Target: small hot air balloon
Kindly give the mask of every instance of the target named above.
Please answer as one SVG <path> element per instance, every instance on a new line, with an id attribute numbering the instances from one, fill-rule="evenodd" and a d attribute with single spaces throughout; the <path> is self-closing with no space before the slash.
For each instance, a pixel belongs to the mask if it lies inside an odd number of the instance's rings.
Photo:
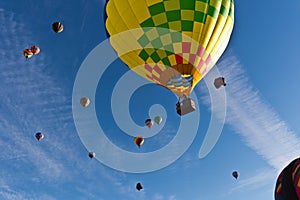
<path id="1" fill-rule="evenodd" d="M 80 99 L 80 103 L 83 107 L 87 107 L 90 103 L 90 99 L 86 97 L 84 97 Z"/>
<path id="2" fill-rule="evenodd" d="M 154 119 L 154 122 L 158 124 L 158 125 L 161 124 L 162 120 L 162 117 L 158 116 L 157 115 Z"/>
<path id="3" fill-rule="evenodd" d="M 52 28 L 55 33 L 59 33 L 62 32 L 64 27 L 63 26 L 60 22 L 55 22 L 52 24 Z"/>
<path id="4" fill-rule="evenodd" d="M 136 184 L 136 188 L 139 192 L 142 188 L 143 190 L 143 188 L 140 182 Z"/>
<path id="5" fill-rule="evenodd" d="M 142 146 L 144 142 L 144 138 L 142 136 L 138 136 L 134 138 L 134 142 L 140 149 L 140 146 Z"/>
<path id="6" fill-rule="evenodd" d="M 26 49 L 24 50 L 23 51 L 23 56 L 27 59 L 32 57 L 33 55 L 33 51 L 32 53 L 31 49 Z"/>
<path id="7" fill-rule="evenodd" d="M 232 174 L 232 175 L 236 180 L 238 178 L 239 174 L 237 171 L 233 171 Z"/>
<path id="8" fill-rule="evenodd" d="M 93 152 L 89 152 L 89 155 L 88 155 L 91 159 L 95 157 L 95 153 Z"/>
<path id="9" fill-rule="evenodd" d="M 226 86 L 226 81 L 224 77 L 219 77 L 214 80 L 214 84 L 217 89 L 221 87 L 222 86 Z"/>
<path id="10" fill-rule="evenodd" d="M 151 119 L 147 119 L 145 122 L 146 126 L 150 128 L 153 126 L 153 123 Z"/>
<path id="11" fill-rule="evenodd" d="M 35 135 L 36 139 L 39 141 L 43 139 L 44 138 L 44 134 L 41 132 L 37 132 Z"/>
<path id="12" fill-rule="evenodd" d="M 37 46 L 35 45 L 30 48 L 32 49 L 30 49 L 33 54 L 33 55 L 37 55 L 40 51 L 40 48 Z"/>

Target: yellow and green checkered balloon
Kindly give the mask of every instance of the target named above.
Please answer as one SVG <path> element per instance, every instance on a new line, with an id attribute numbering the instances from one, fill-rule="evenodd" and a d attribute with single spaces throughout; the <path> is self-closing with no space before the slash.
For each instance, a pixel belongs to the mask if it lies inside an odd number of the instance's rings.
<path id="1" fill-rule="evenodd" d="M 106 7 L 107 20 L 106 25 L 107 32 L 111 35 L 110 40 L 111 44 L 118 54 L 121 60 L 131 69 L 148 80 L 172 90 L 176 94 L 181 97 L 189 95 L 194 87 L 209 71 L 215 64 L 224 51 L 229 41 L 233 29 L 234 21 L 234 4 L 233 0 L 109 0 Z"/>

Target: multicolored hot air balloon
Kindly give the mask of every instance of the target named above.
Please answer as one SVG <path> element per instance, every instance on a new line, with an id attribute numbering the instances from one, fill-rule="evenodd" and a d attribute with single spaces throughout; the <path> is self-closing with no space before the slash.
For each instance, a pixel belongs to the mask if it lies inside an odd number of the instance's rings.
<path id="1" fill-rule="evenodd" d="M 54 22 L 52 25 L 52 29 L 55 33 L 59 33 L 63 31 L 64 27 L 62 26 L 64 25 L 59 22 Z"/>
<path id="2" fill-rule="evenodd" d="M 134 138 L 134 142 L 140 149 L 140 146 L 142 146 L 144 142 L 144 138 L 142 136 L 138 136 Z"/>
<path id="3" fill-rule="evenodd" d="M 24 49 L 23 52 L 23 56 L 27 59 L 31 58 L 33 55 L 33 51 L 32 53 L 31 49 Z"/>
<path id="4" fill-rule="evenodd" d="M 195 86 L 212 68 L 225 50 L 229 41 L 234 25 L 234 4 L 233 0 L 220 0 L 216 1 L 210 0 L 203 1 L 197 0 L 149 0 L 145 1 L 127 0 L 108 0 L 106 7 L 106 27 L 107 31 L 110 36 L 110 42 L 122 61 L 132 70 L 141 76 L 150 81 L 169 89 L 181 98 L 185 98 L 189 96 Z M 125 36 L 121 34 L 129 30 L 133 30 Z M 135 49 L 125 49 L 134 46 Z"/>
<path id="5" fill-rule="evenodd" d="M 153 126 L 153 121 L 150 119 L 146 119 L 145 121 L 145 125 L 150 128 Z"/>
<path id="6" fill-rule="evenodd" d="M 275 189 L 275 200 L 299 200 L 300 198 L 300 158 L 297 158 L 292 161 L 282 170 L 277 179 Z"/>
<path id="7" fill-rule="evenodd" d="M 36 139 L 39 141 L 43 139 L 44 138 L 44 134 L 41 132 L 37 132 L 35 135 Z"/>
<path id="8" fill-rule="evenodd" d="M 31 52 L 35 55 L 36 55 L 40 52 L 40 48 L 37 46 L 35 45 L 31 47 Z"/>

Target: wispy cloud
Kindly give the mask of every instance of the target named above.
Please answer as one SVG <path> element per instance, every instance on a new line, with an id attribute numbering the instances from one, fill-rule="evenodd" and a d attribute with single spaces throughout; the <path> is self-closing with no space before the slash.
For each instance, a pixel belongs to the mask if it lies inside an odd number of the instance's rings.
<path id="1" fill-rule="evenodd" d="M 252 85 L 237 58 L 227 53 L 222 61 L 217 65 L 222 74 L 226 79 L 228 83 L 228 87 L 226 86 L 227 109 L 226 122 L 228 124 L 240 135 L 241 135 L 246 144 L 254 150 L 267 161 L 270 165 L 278 170 L 280 170 L 293 159 L 300 155 L 300 148 L 299 144 L 300 140 L 296 135 L 280 117 L 272 106 L 262 99 L 261 95 L 258 90 Z"/>
<path id="2" fill-rule="evenodd" d="M 74 163 L 78 155 L 78 151 L 74 151 L 74 144 L 78 138 L 75 132 L 71 134 L 72 126 L 71 98 L 67 97 L 66 93 L 53 77 L 47 73 L 47 66 L 43 52 L 26 61 L 22 54 L 23 48 L 30 48 L 28 42 L 31 32 L 25 29 L 25 25 L 21 23 L 20 16 L 0 8 L 0 37 L 1 41 L 0 52 L 0 83 L 1 87 L 0 98 L 0 141 L 1 179 L 6 181 L 7 187 L 0 187 L 0 197 L 4 199 L 42 199 L 37 194 L 31 196 L 17 186 L 30 187 L 28 183 L 51 182 L 59 180 L 63 182 L 71 178 L 70 173 L 74 174 L 76 171 L 69 170 L 70 166 L 66 163 Z M 41 131 L 45 133 L 45 139 L 39 142 L 33 137 L 37 131 Z M 50 196 L 44 195 L 43 199 L 54 199 Z M 83 169 L 85 165 L 77 165 L 78 169 Z M 26 182 L 21 179 L 27 178 Z"/>
<path id="3" fill-rule="evenodd" d="M 50 190 L 54 188 L 59 193 L 68 193 L 63 185 L 73 180 L 78 184 L 72 192 L 76 192 L 83 196 L 98 199 L 109 192 L 104 190 L 111 186 L 115 186 L 116 194 L 129 199 L 145 199 L 145 192 L 141 191 L 137 195 L 134 182 L 126 180 L 126 175 L 104 167 L 95 160 L 91 160 L 86 156 L 86 160 L 82 160 L 82 153 L 77 147 L 81 145 L 73 123 L 71 102 L 71 98 L 62 86 L 48 71 L 49 64 L 41 46 L 41 53 L 26 61 L 22 54 L 23 48 L 30 48 L 28 42 L 33 35 L 22 22 L 21 16 L 0 8 L 0 65 L 1 69 L 0 74 L 0 148 L 1 152 L 0 159 L 1 163 L 0 177 L 4 181 L 0 188 L 0 199 L 53 199 L 55 198 L 46 194 L 39 196 L 40 190 L 32 191 L 46 183 Z M 45 138 L 39 142 L 33 136 L 38 131 L 45 132 Z M 45 187 L 40 189 L 46 191 Z M 30 188 L 24 190 L 20 188 Z M 32 186 L 29 184 L 37 184 Z"/>
<path id="4" fill-rule="evenodd" d="M 154 193 L 152 200 L 176 200 L 176 196 L 175 195 L 165 196 L 161 194 L 157 193 L 155 195 Z"/>
<path id="5" fill-rule="evenodd" d="M 2 135 L 0 139 L 4 153 L 2 154 L 0 159 L 8 159 L 12 157 L 18 157 L 21 161 L 20 155 L 26 155 L 26 161 L 30 160 L 33 165 L 43 174 L 53 178 L 57 178 L 64 174 L 63 169 L 63 165 L 57 161 L 57 159 L 52 156 L 47 155 L 47 151 L 56 151 L 59 156 L 59 149 L 68 150 L 59 142 L 57 134 L 51 135 L 51 132 L 62 130 L 58 127 L 72 119 L 71 116 L 67 116 L 62 113 L 69 113 L 68 110 L 72 107 L 65 102 L 69 101 L 62 95 L 62 92 L 53 79 L 43 71 L 46 67 L 43 54 L 26 61 L 22 56 L 22 50 L 27 47 L 24 44 L 29 37 L 27 32 L 22 23 L 18 22 L 17 18 L 13 13 L 1 10 L 0 14 L 1 30 L 7 30 L 0 33 L 1 41 L 1 66 L 0 78 L 1 92 L 1 104 L 0 129 L 2 133 L 6 133 L 8 135 Z M 45 148 L 45 150 L 33 144 L 35 131 L 45 131 L 50 140 L 58 140 Z M 55 107 L 58 111 L 50 110 Z"/>
<path id="6" fill-rule="evenodd" d="M 49 188 L 54 187 L 58 192 L 67 193 L 60 185 L 72 181 L 76 181 L 79 185 L 84 186 L 76 191 L 84 197 L 90 197 L 94 199 L 99 199 L 99 194 L 103 194 L 107 193 L 104 189 L 99 193 L 98 185 L 102 185 L 106 190 L 110 185 L 114 185 L 118 193 L 131 197 L 133 189 L 126 185 L 126 182 L 120 173 L 113 173 L 105 167 L 100 165 L 96 160 L 91 160 L 86 156 L 86 160 L 82 159 L 82 155 L 81 151 L 78 147 L 84 148 L 80 142 L 73 123 L 71 101 L 71 96 L 63 85 L 59 83 L 48 71 L 49 65 L 41 47 L 41 53 L 26 61 L 22 54 L 23 48 L 30 48 L 28 42 L 32 36 L 30 32 L 22 22 L 21 18 L 22 17 L 0 8 L 0 44 L 0 65 L 1 69 L 0 74 L 0 147 L 1 153 L 0 158 L 1 162 L 0 171 L 0 175 L 3 182 L 0 186 L 0 199 L 53 199 L 55 198 L 46 194 L 39 196 L 40 190 L 33 191 L 35 187 L 29 184 L 36 184 L 37 188 L 41 184 L 47 183 Z M 37 131 L 41 131 L 45 133 L 45 138 L 39 142 L 33 137 Z M 90 184 L 86 185 L 86 179 L 89 179 Z M 93 191 L 98 191 L 94 196 Z M 100 169 L 100 181 L 98 173 Z M 102 181 L 108 184 L 102 184 Z M 30 187 L 28 190 L 24 189 Z"/>

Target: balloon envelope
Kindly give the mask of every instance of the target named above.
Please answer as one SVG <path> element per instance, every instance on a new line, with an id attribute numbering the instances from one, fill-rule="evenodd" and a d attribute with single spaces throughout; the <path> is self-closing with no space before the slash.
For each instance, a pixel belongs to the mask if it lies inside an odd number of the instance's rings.
<path id="1" fill-rule="evenodd" d="M 162 117 L 158 116 L 157 115 L 154 119 L 154 122 L 158 124 L 158 125 L 161 124 L 162 120 Z"/>
<path id="2" fill-rule="evenodd" d="M 224 77 L 219 77 L 214 80 L 214 84 L 217 89 L 221 87 L 222 86 L 226 86 L 226 81 Z"/>
<path id="3" fill-rule="evenodd" d="M 24 50 L 23 51 L 23 56 L 27 59 L 32 57 L 33 55 L 33 51 L 32 53 L 31 49 L 26 49 Z"/>
<path id="4" fill-rule="evenodd" d="M 145 122 L 145 125 L 150 128 L 153 126 L 153 123 L 151 119 L 147 119 Z"/>
<path id="5" fill-rule="evenodd" d="M 43 139 L 44 138 L 44 134 L 41 132 L 37 132 L 35 135 L 36 139 L 39 141 Z"/>
<path id="6" fill-rule="evenodd" d="M 89 152 L 89 156 L 91 159 L 95 157 L 95 153 L 93 152 Z"/>
<path id="7" fill-rule="evenodd" d="M 145 1 L 127 0 L 108 0 L 106 7 L 107 18 L 106 23 L 106 28 L 109 35 L 111 44 L 118 54 L 121 60 L 132 70 L 141 76 L 150 81 L 169 89 L 180 97 L 189 96 L 195 86 L 211 69 L 218 60 L 226 48 L 230 38 L 234 23 L 234 0 L 209 1 L 189 0 L 149 0 Z M 141 28 L 132 32 L 125 36 L 119 36 L 126 31 L 131 30 Z M 127 49 L 133 47 L 135 49 Z"/>
<path id="8" fill-rule="evenodd" d="M 63 31 L 64 27 L 63 26 L 60 22 L 54 22 L 52 25 L 52 29 L 55 33 L 59 33 Z"/>
<path id="9" fill-rule="evenodd" d="M 238 178 L 239 174 L 237 171 L 233 171 L 232 174 L 232 175 L 236 180 Z"/>
<path id="10" fill-rule="evenodd" d="M 87 107 L 90 103 L 90 99 L 86 97 L 84 97 L 80 99 L 80 103 L 83 107 Z"/>
<path id="11" fill-rule="evenodd" d="M 36 55 L 40 52 L 40 48 L 39 47 L 35 45 L 36 46 L 32 46 L 31 48 L 31 52 L 35 55 Z"/>
<path id="12" fill-rule="evenodd" d="M 300 198 L 300 187 L 299 183 L 300 177 L 300 158 L 298 157 L 285 166 L 280 173 L 277 178 L 275 186 L 275 200 L 299 200 Z"/>
<path id="13" fill-rule="evenodd" d="M 136 184 L 136 188 L 139 192 L 142 188 L 143 190 L 143 188 L 140 182 Z"/>
<path id="14" fill-rule="evenodd" d="M 138 136 L 134 138 L 134 142 L 138 147 L 142 146 L 144 142 L 144 138 L 142 136 Z"/>

